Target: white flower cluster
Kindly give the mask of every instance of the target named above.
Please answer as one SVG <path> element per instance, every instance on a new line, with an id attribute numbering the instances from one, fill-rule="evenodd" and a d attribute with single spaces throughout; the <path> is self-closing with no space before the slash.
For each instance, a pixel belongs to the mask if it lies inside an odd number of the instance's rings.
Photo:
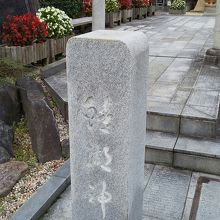
<path id="1" fill-rule="evenodd" d="M 40 20 L 45 22 L 47 24 L 49 33 L 49 38 L 60 38 L 64 36 L 69 35 L 72 33 L 73 28 L 71 22 L 71 18 L 70 18 L 66 15 L 64 11 L 61 10 L 54 7 L 50 7 L 48 6 L 49 7 L 42 8 L 38 10 L 37 15 Z"/>

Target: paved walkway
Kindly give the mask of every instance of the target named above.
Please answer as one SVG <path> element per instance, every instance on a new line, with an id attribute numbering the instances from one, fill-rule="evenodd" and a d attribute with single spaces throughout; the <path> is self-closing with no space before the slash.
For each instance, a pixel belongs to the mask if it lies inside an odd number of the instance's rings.
<path id="1" fill-rule="evenodd" d="M 145 165 L 145 185 L 143 209 L 143 220 L 187 220 L 191 219 L 202 220 L 220 220 L 220 177 L 202 173 L 192 172 L 185 170 L 180 170 L 162 166 L 156 166 L 148 164 L 149 165 Z M 66 190 L 48 211 L 43 218 L 45 220 L 71 220 L 71 198 L 70 187 L 66 189 Z"/>
<path id="2" fill-rule="evenodd" d="M 159 113 L 161 115 L 168 115 L 173 117 L 183 118 L 195 118 L 195 120 L 201 119 L 209 122 L 208 129 L 215 127 L 219 109 L 220 79 L 220 69 L 202 64 L 206 50 L 213 45 L 212 36 L 214 24 L 214 17 L 208 16 L 156 16 L 142 20 L 137 20 L 115 28 L 117 30 L 141 31 L 146 34 L 149 39 L 150 55 L 150 69 L 148 79 L 148 103 L 147 112 Z M 59 95 L 63 101 L 67 103 L 66 73 L 64 71 L 46 79 L 51 88 Z M 188 127 L 188 124 L 178 125 L 177 130 L 172 132 L 179 133 L 179 127 Z M 215 132 L 204 136 L 212 137 L 216 137 Z M 182 129 L 183 135 L 187 135 L 187 129 Z M 197 127 L 197 121 L 190 127 Z M 171 132 L 170 131 L 165 128 L 160 131 Z M 199 124 L 200 127 L 204 127 L 204 125 Z M 148 129 L 156 130 L 149 127 Z"/>
<path id="3" fill-rule="evenodd" d="M 149 39 L 150 55 L 150 68 L 148 80 L 148 110 L 160 112 L 164 107 L 168 113 L 176 115 L 189 116 L 194 116 L 213 119 L 217 117 L 218 109 L 220 86 L 220 69 L 203 65 L 203 58 L 207 49 L 213 46 L 212 36 L 214 24 L 214 17 L 192 16 L 161 16 L 148 19 L 145 21 L 135 21 L 130 24 L 114 28 L 118 30 L 141 31 L 147 35 Z"/>

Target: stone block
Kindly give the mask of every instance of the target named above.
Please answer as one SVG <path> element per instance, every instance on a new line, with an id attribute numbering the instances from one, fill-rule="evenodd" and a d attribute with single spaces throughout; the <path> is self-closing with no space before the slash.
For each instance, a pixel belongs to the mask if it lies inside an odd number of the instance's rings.
<path id="1" fill-rule="evenodd" d="M 148 68 L 148 44 L 146 36 L 140 32 L 112 31 L 97 31 L 73 38 L 68 42 L 67 53 L 67 72 L 69 111 L 70 133 L 71 168 L 72 200 L 72 218 L 77 220 L 100 220 L 98 219 L 115 220 L 122 219 L 138 220 L 142 219 L 142 205 L 144 185 L 144 156 L 146 132 L 146 113 L 146 87 Z"/>
<path id="2" fill-rule="evenodd" d="M 21 116 L 21 105 L 18 94 L 18 90 L 15 86 L 11 85 L 8 85 L 0 88 L 0 120 L 4 122 L 9 125 L 11 125 L 15 122 L 18 122 Z"/>
<path id="3" fill-rule="evenodd" d="M 157 114 L 152 113 L 148 112 L 147 115 L 147 129 L 150 130 L 163 132 L 178 133 L 179 133 L 179 128 L 180 118 L 175 116 L 169 116 Z"/>
<path id="4" fill-rule="evenodd" d="M 201 119 L 195 119 L 185 117 L 181 117 L 180 130 L 180 134 L 188 136 L 197 137 L 204 137 L 215 138 L 216 136 L 216 124 L 213 120 Z"/>
<path id="5" fill-rule="evenodd" d="M 43 163 L 52 160 L 60 159 L 61 155 L 61 147 L 60 142 L 59 133 L 54 115 L 52 110 L 49 106 L 46 98 L 43 92 L 43 89 L 41 85 L 31 78 L 23 78 L 17 82 L 18 87 L 19 85 L 23 109 L 27 119 L 27 123 L 31 139 L 32 146 L 33 150 L 36 154 L 39 161 Z"/>
<path id="6" fill-rule="evenodd" d="M 4 148 L 9 154 L 11 156 L 13 156 L 13 150 L 14 134 L 13 129 L 9 126 L 4 123 L 5 122 L 0 121 L 0 147 Z M 0 156 L 1 158 L 1 154 Z"/>
<path id="7" fill-rule="evenodd" d="M 182 153 L 178 153 L 174 152 L 174 164 L 173 162 L 174 167 L 187 169 L 197 171 L 215 174 L 218 175 L 220 175 L 220 168 L 219 170 L 220 164 L 220 160 L 219 158 L 217 159 L 209 157 L 195 155 L 191 155 Z"/>
<path id="8" fill-rule="evenodd" d="M 173 151 L 169 151 L 164 149 L 165 150 L 162 150 L 146 147 L 145 152 L 145 163 L 160 164 L 162 164 L 172 166 L 173 162 Z"/>

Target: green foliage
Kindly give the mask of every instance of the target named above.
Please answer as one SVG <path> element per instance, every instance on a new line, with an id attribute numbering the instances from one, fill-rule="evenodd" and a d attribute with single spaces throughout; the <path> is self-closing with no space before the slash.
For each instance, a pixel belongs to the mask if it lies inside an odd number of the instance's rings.
<path id="1" fill-rule="evenodd" d="M 20 78 L 21 77 L 27 72 L 28 72 L 28 68 L 25 68 L 22 64 L 14 62 L 13 60 L 6 58 L 2 58 L 4 59 L 0 59 L 0 87 L 9 84 L 15 84 L 16 79 Z"/>
<path id="2" fill-rule="evenodd" d="M 64 11 L 69 17 L 74 18 L 82 16 L 83 10 L 83 0 L 40 0 L 41 7 L 53 6 L 54 7 Z"/>
<path id="3" fill-rule="evenodd" d="M 21 121 L 14 125 L 15 134 L 14 147 L 14 157 L 16 161 L 23 161 L 27 163 L 28 165 L 33 167 L 36 166 L 37 162 L 37 159 L 32 149 L 27 127 L 26 122 L 24 119 L 21 119 Z"/>
<path id="4" fill-rule="evenodd" d="M 12 60 L 7 58 L 3 58 L 5 59 L 0 59 L 0 77 L 21 77 L 26 71 L 27 73 L 27 67 L 26 69 L 23 65 Z"/>
<path id="5" fill-rule="evenodd" d="M 119 0 L 105 0 L 105 4 L 106 12 L 109 12 L 107 13 L 111 12 L 115 12 L 119 11 L 120 7 L 121 7 L 118 1 Z"/>
<path id="6" fill-rule="evenodd" d="M 186 2 L 183 0 L 174 0 L 171 5 L 170 9 L 177 10 L 184 10 L 186 6 Z"/>
<path id="7" fill-rule="evenodd" d="M 71 34 L 73 27 L 72 29 L 71 19 L 67 16 L 65 12 L 59 9 L 53 7 L 47 6 L 49 7 L 39 9 L 37 15 L 39 18 L 39 19 L 43 21 L 47 24 L 49 33 L 49 38 L 60 38 Z"/>

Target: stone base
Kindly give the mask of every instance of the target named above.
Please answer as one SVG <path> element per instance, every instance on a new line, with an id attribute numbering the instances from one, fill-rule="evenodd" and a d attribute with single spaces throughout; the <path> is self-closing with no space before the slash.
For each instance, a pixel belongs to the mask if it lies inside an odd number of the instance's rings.
<path id="1" fill-rule="evenodd" d="M 211 65 L 220 66 L 220 49 L 216 49 L 212 48 L 210 50 L 209 48 L 206 52 L 205 61 L 205 63 Z"/>

